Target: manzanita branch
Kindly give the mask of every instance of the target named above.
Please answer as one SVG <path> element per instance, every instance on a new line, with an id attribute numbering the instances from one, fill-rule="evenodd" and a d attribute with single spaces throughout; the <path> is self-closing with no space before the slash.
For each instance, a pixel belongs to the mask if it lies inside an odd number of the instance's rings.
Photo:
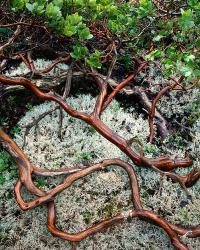
<path id="1" fill-rule="evenodd" d="M 47 31 L 47 28 L 44 26 L 37 24 L 32 23 L 20 22 L 15 22 L 17 23 L 4 24 L 0 24 L 0 28 L 9 28 L 11 27 L 22 26 L 35 27 L 43 29 L 46 31 Z"/>
<path id="2" fill-rule="evenodd" d="M 160 217 L 158 213 L 144 209 L 142 205 L 137 177 L 134 169 L 132 165 L 119 159 L 106 159 L 101 162 L 86 166 L 81 166 L 67 167 L 56 170 L 41 169 L 40 167 L 32 165 L 24 153 L 14 141 L 0 128 L 0 143 L 9 153 L 17 164 L 19 172 L 19 178 L 15 186 L 15 193 L 16 199 L 21 209 L 26 210 L 32 209 L 41 205 L 46 204 L 48 208 L 48 219 L 47 223 L 49 231 L 54 235 L 60 238 L 74 242 L 78 242 L 93 234 L 105 229 L 126 219 L 137 218 L 144 220 L 156 225 L 164 230 L 168 235 L 172 244 L 176 249 L 183 250 L 189 249 L 180 239 L 180 235 L 184 235 L 187 237 L 200 237 L 200 226 L 189 228 L 178 226 L 171 223 Z M 170 171 L 178 167 L 187 167 L 193 164 L 191 159 L 185 158 L 178 160 L 174 160 L 166 156 L 161 156 L 157 158 L 148 158 L 137 152 L 131 147 L 131 143 L 109 128 L 101 119 L 102 112 L 106 109 L 117 94 L 121 91 L 136 93 L 150 112 L 149 122 L 150 130 L 150 142 L 152 143 L 154 135 L 153 124 L 155 115 L 159 120 L 161 129 L 163 129 L 163 135 L 169 132 L 167 122 L 160 113 L 156 111 L 156 105 L 162 95 L 171 89 L 182 90 L 186 91 L 195 85 L 184 87 L 175 79 L 171 78 L 176 84 L 164 88 L 159 92 L 151 103 L 147 95 L 143 94 L 141 87 L 136 87 L 129 90 L 126 87 L 136 76 L 140 72 L 146 67 L 147 62 L 141 62 L 135 58 L 135 71 L 120 83 L 118 85 L 111 77 L 112 71 L 116 62 L 117 55 L 116 46 L 121 46 L 115 38 L 113 33 L 109 31 L 106 20 L 102 22 L 94 22 L 90 25 L 90 29 L 96 38 L 103 40 L 102 47 L 107 48 L 102 51 L 102 63 L 107 62 L 112 60 L 107 76 L 103 76 L 96 71 L 92 69 L 92 75 L 99 89 L 99 93 L 97 100 L 91 113 L 74 110 L 68 103 L 66 99 L 70 90 L 73 73 L 71 68 L 59 76 L 59 81 L 67 79 L 63 96 L 59 95 L 53 91 L 48 86 L 47 90 L 37 87 L 34 82 L 23 77 L 15 78 L 7 77 L 0 75 L 0 82 L 6 86 L 19 86 L 31 90 L 40 100 L 47 101 L 55 101 L 58 105 L 53 110 L 60 108 L 61 112 L 61 120 L 60 129 L 62 125 L 63 110 L 72 116 L 85 122 L 91 126 L 105 138 L 116 146 L 123 152 L 139 167 L 148 167 L 157 172 L 162 176 L 166 176 L 176 183 L 179 183 L 187 192 L 186 188 L 192 186 L 200 179 L 200 172 L 199 168 L 193 170 L 185 176 Z M 70 233 L 62 231 L 56 224 L 56 199 L 57 195 L 70 186 L 77 180 L 97 171 L 106 170 L 109 166 L 120 167 L 128 174 L 131 192 L 132 209 L 128 211 L 123 211 L 113 217 L 99 222 L 78 233 Z M 29 48 L 22 46 L 26 51 L 19 53 L 18 48 L 15 53 L 16 57 L 4 55 L 4 49 L 12 44 L 22 31 L 22 27 L 35 27 L 39 30 L 43 29 L 49 36 L 48 42 L 52 39 L 46 27 L 34 21 L 18 22 L 12 19 L 13 23 L 0 25 L 0 28 L 16 28 L 12 36 L 0 48 L 0 56 L 2 60 L 0 67 L 0 74 L 2 73 L 10 59 L 21 59 L 31 71 L 32 75 L 28 72 L 27 76 L 31 78 L 43 77 L 48 73 L 55 68 L 57 64 L 69 62 L 71 56 L 65 52 L 63 54 L 55 53 L 57 58 L 48 67 L 41 69 L 35 68 L 32 58 L 32 53 L 36 47 L 42 46 L 34 41 L 34 35 L 30 36 Z M 49 177 L 64 175 L 64 181 L 48 191 L 44 191 L 35 184 L 31 175 L 44 176 L 51 176 Z M 176 13 L 170 11 L 173 0 L 164 10 L 161 1 L 153 1 L 156 7 L 163 12 L 167 18 Z M 22 187 L 25 187 L 30 194 L 34 195 L 33 200 L 27 201 L 22 197 L 21 192 Z M 136 39 L 138 42 L 140 36 L 152 25 L 152 21 L 135 38 L 122 41 L 122 43 L 130 42 Z M 52 110 L 43 114 L 27 127 L 27 132 L 31 125 L 35 124 Z M 150 53 L 154 49 L 155 45 L 151 42 L 150 47 L 146 53 Z M 108 95 L 108 85 L 114 87 Z M 66 50 L 64 41 L 64 46 L 62 45 L 62 52 Z M 5 23 L 7 18 L 4 12 L 5 19 L 0 19 Z M 53 85 L 58 78 L 54 77 Z M 10 1 L 2 1 L 7 4 Z M 47 45 L 47 40 L 43 44 Z M 73 3 L 71 8 L 74 10 Z"/>
<path id="3" fill-rule="evenodd" d="M 162 218 L 156 213 L 143 209 L 140 198 L 139 188 L 137 178 L 134 170 L 132 166 L 119 159 L 108 159 L 83 169 L 79 168 L 71 168 L 55 171 L 43 170 L 39 168 L 33 167 L 26 157 L 13 140 L 0 128 L 0 142 L 11 155 L 16 162 L 19 168 L 19 179 L 16 184 L 15 189 L 16 199 L 20 207 L 24 210 L 29 210 L 47 202 L 48 210 L 48 230 L 54 235 L 63 239 L 74 242 L 78 242 L 91 235 L 107 228 L 128 218 L 132 218 L 137 217 L 146 221 L 148 221 L 162 228 L 168 235 L 172 243 L 176 249 L 185 250 L 189 248 L 180 241 L 178 234 L 184 234 L 190 237 L 196 237 L 200 235 L 200 226 L 188 229 L 171 224 Z M 114 218 L 104 220 L 78 233 L 73 234 L 71 233 L 67 233 L 59 229 L 56 225 L 56 212 L 54 200 L 57 195 L 65 189 L 72 185 L 75 181 L 96 171 L 101 170 L 113 165 L 123 168 L 127 173 L 129 177 L 133 207 L 131 210 L 122 212 L 113 217 Z M 30 189 L 30 180 L 32 183 L 32 178 L 28 181 L 24 181 L 24 176 L 34 174 L 45 176 L 53 176 L 59 174 L 66 174 L 73 173 L 66 177 L 63 182 L 47 192 L 42 191 L 38 192 L 39 188 L 34 188 Z M 34 200 L 27 202 L 24 201 L 21 195 L 21 189 L 24 185 L 30 192 L 32 194 L 38 196 Z M 70 169 L 75 172 L 69 172 Z"/>
<path id="4" fill-rule="evenodd" d="M 142 105 L 143 107 L 148 113 L 149 114 L 151 110 L 152 104 L 148 96 L 145 91 L 142 87 L 135 86 L 134 88 L 128 89 L 126 87 L 122 89 L 123 93 L 124 93 L 128 96 L 132 95 L 137 97 Z M 166 120 L 160 112 L 156 109 L 155 112 L 155 116 L 158 120 L 157 126 L 159 131 L 159 133 L 163 139 L 167 135 L 171 133 L 168 122 Z M 100 81 L 102 85 L 103 83 L 103 79 L 105 82 L 106 78 L 107 77 L 99 73 L 95 72 L 95 74 L 93 74 L 93 76 L 96 81 Z M 116 81 L 111 78 L 108 78 L 107 82 L 111 87 L 115 87 L 119 84 Z M 100 84 L 98 83 L 97 83 L 98 85 Z"/>
<path id="5" fill-rule="evenodd" d="M 10 37 L 6 43 L 0 46 L 0 56 L 4 55 L 3 54 L 3 50 L 8 46 L 11 45 L 21 32 L 21 26 L 17 26 L 17 28 L 14 33 L 12 37 Z"/>
<path id="6" fill-rule="evenodd" d="M 71 106 L 64 100 L 63 101 L 62 97 L 51 91 L 46 93 L 39 88 L 31 81 L 25 78 L 11 78 L 0 75 L 0 83 L 7 85 L 21 85 L 28 89 L 32 90 L 40 99 L 45 100 L 49 100 L 57 102 L 67 113 L 76 118 L 80 119 L 84 121 L 95 128 L 99 133 L 107 139 L 114 144 L 126 154 L 136 165 L 141 166 L 143 165 L 147 167 L 151 167 L 153 165 L 162 170 L 169 171 L 175 168 L 180 167 L 187 167 L 191 165 L 192 161 L 187 158 L 175 161 L 167 157 L 162 156 L 155 159 L 148 158 L 142 157 L 134 151 L 126 140 L 117 134 L 104 124 L 99 118 L 92 114 L 90 115 L 84 112 L 77 111 L 73 110 Z M 101 89 L 100 92 L 101 95 Z"/>
<path id="7" fill-rule="evenodd" d="M 101 221 L 97 224 L 90 227 L 81 232 L 74 234 L 64 232 L 57 228 L 56 223 L 56 213 L 54 199 L 58 194 L 71 185 L 74 181 L 87 175 L 95 171 L 103 169 L 111 165 L 117 165 L 125 169 L 129 176 L 132 193 L 133 209 L 128 212 L 128 218 L 138 217 L 157 225 L 166 231 L 170 238 L 173 245 L 178 249 L 188 249 L 180 240 L 177 234 L 187 234 L 191 237 L 195 237 L 200 235 L 200 230 L 199 226 L 192 229 L 187 229 L 173 225 L 169 223 L 155 213 L 143 209 L 141 204 L 138 185 L 136 176 L 132 166 L 118 159 L 108 160 L 87 167 L 83 169 L 79 167 L 61 169 L 57 171 L 43 170 L 37 167 L 32 166 L 24 154 L 13 140 L 2 130 L 0 130 L 0 142 L 12 156 L 19 168 L 20 176 L 16 184 L 15 189 L 16 199 L 21 209 L 28 210 L 45 203 L 48 205 L 48 229 L 55 236 L 72 241 L 80 241 L 92 234 L 107 228 L 123 220 L 127 217 L 127 213 L 123 212 L 111 219 Z M 184 159 L 176 162 L 164 156 L 156 159 L 150 159 L 138 154 L 132 150 L 129 143 L 106 126 L 100 119 L 101 108 L 107 91 L 107 87 L 104 81 L 97 81 L 100 91 L 98 99 L 93 112 L 89 114 L 82 112 L 73 110 L 65 100 L 60 96 L 51 91 L 45 92 L 39 88 L 31 81 L 25 78 L 10 78 L 0 75 L 0 82 L 6 85 L 20 85 L 33 91 L 37 96 L 43 100 L 51 100 L 56 102 L 68 113 L 72 116 L 82 120 L 94 127 L 98 132 L 121 149 L 125 153 L 139 166 L 143 165 L 147 166 L 164 174 L 163 170 L 167 170 L 166 175 L 176 182 L 178 182 L 183 186 L 192 186 L 199 178 L 199 170 L 194 170 L 186 176 L 183 176 L 173 173 L 168 172 L 172 169 L 181 166 L 185 167 L 191 165 L 192 161 L 188 159 Z M 66 174 L 71 174 L 62 181 L 64 182 L 47 192 L 45 192 L 36 187 L 32 180 L 32 174 L 44 176 L 52 176 Z M 37 197 L 33 200 L 28 202 L 24 201 L 21 195 L 21 189 L 23 185 L 31 193 Z"/>
<path id="8" fill-rule="evenodd" d="M 114 97 L 115 97 L 117 93 L 125 87 L 131 80 L 135 78 L 138 73 L 147 65 L 147 62 L 143 62 L 130 76 L 123 81 L 116 86 L 116 87 L 107 98 L 105 101 L 103 106 L 103 110 L 106 109 L 106 108 Z"/>
<path id="9" fill-rule="evenodd" d="M 176 87 L 178 83 L 175 83 L 175 84 L 167 86 L 159 91 L 155 98 L 153 99 L 152 103 L 151 110 L 149 118 L 149 123 L 150 133 L 150 137 L 149 142 L 152 143 L 153 143 L 154 133 L 153 125 L 155 113 L 156 111 L 156 105 L 162 95 L 163 95 L 170 90 Z"/>

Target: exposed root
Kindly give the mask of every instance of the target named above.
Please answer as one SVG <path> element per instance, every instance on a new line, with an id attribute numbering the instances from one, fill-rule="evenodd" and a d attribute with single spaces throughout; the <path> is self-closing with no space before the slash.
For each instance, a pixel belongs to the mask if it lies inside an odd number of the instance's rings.
<path id="1" fill-rule="evenodd" d="M 156 159 L 146 158 L 139 155 L 134 151 L 126 140 L 117 134 L 108 127 L 103 123 L 95 110 L 90 114 L 85 113 L 80 111 L 73 110 L 73 108 L 60 96 L 54 92 L 50 91 L 46 93 L 39 88 L 31 81 L 25 78 L 10 78 L 0 75 L 0 80 L 2 84 L 9 85 L 19 85 L 23 86 L 28 89 L 32 90 L 35 94 L 37 96 L 42 100 L 48 100 L 54 101 L 60 105 L 68 114 L 76 118 L 80 119 L 84 121 L 95 128 L 99 133 L 114 144 L 129 157 L 133 160 L 135 164 L 139 166 L 143 165 L 147 167 L 151 167 L 153 165 L 158 168 L 165 171 L 169 171 L 178 167 L 187 167 L 191 165 L 192 161 L 187 158 L 180 160 L 174 161 L 167 157 L 162 156 Z M 101 85 L 99 97 L 96 104 L 95 109 L 99 109 L 100 105 L 104 103 L 102 98 L 104 97 L 103 92 L 105 87 Z"/>
<path id="2" fill-rule="evenodd" d="M 177 249 L 183 250 L 184 249 L 188 249 L 186 245 L 182 243 L 178 235 L 185 235 L 188 237 L 195 237 L 200 236 L 200 227 L 198 226 L 194 228 L 188 229 L 171 224 L 165 220 L 156 213 L 143 209 L 140 198 L 139 188 L 137 178 L 133 167 L 129 164 L 119 159 L 108 159 L 83 169 L 79 168 L 58 170 L 59 171 L 48 171 L 32 166 L 15 142 L 2 130 L 0 130 L 0 142 L 12 156 L 16 162 L 19 168 L 20 177 L 15 186 L 15 191 L 16 199 L 21 209 L 26 210 L 32 209 L 42 204 L 47 204 L 48 208 L 48 230 L 54 235 L 63 239 L 74 242 L 78 242 L 91 235 L 92 234 L 96 233 L 116 224 L 128 218 L 132 218 L 137 217 L 160 227 L 167 233 L 173 246 Z M 62 231 L 56 225 L 56 212 L 54 200 L 58 194 L 73 184 L 77 180 L 97 171 L 107 168 L 110 166 L 118 166 L 124 169 L 127 173 L 129 177 L 130 185 L 132 196 L 133 209 L 127 212 L 127 211 L 122 212 L 110 219 L 103 220 L 96 224 L 78 233 L 73 234 Z M 39 189 L 33 184 L 31 175 L 34 173 L 38 175 L 53 176 L 59 174 L 71 174 L 65 178 L 63 182 L 47 192 L 45 192 Z M 21 196 L 21 189 L 23 185 L 31 193 L 37 197 L 33 200 L 26 203 Z"/>
<path id="3" fill-rule="evenodd" d="M 47 223 L 49 231 L 54 235 L 60 238 L 74 242 L 73 249 L 76 249 L 76 243 L 95 233 L 99 232 L 118 223 L 131 218 L 139 218 L 156 225 L 164 230 L 168 235 L 172 244 L 176 249 L 183 250 L 188 249 L 186 245 L 181 242 L 180 235 L 184 235 L 187 237 L 200 237 L 200 226 L 190 228 L 186 228 L 170 223 L 156 213 L 143 208 L 141 201 L 139 187 L 136 174 L 132 165 L 119 159 L 107 159 L 93 165 L 68 167 L 53 171 L 40 168 L 32 165 L 24 153 L 12 139 L 0 128 L 0 143 L 9 153 L 15 161 L 19 170 L 19 178 L 15 186 L 15 194 L 17 202 L 22 210 L 27 210 L 35 208 L 41 205 L 46 204 L 48 208 L 48 219 Z M 118 93 L 122 91 L 128 94 L 137 95 L 144 106 L 150 114 L 150 142 L 152 142 L 154 136 L 153 127 L 154 117 L 159 118 L 158 126 L 163 137 L 169 133 L 168 123 L 165 119 L 156 109 L 156 104 L 161 96 L 171 89 L 186 90 L 181 86 L 179 81 L 172 79 L 175 83 L 162 89 L 157 95 L 152 103 L 144 91 L 137 86 L 130 90 L 126 87 L 136 76 L 139 73 L 146 68 L 147 62 L 141 62 L 136 59 L 136 70 L 120 83 L 116 83 L 111 77 L 114 66 L 116 62 L 117 54 L 115 42 L 109 35 L 109 31 L 104 22 L 101 23 L 100 30 L 93 23 L 90 27 L 95 36 L 106 40 L 107 44 L 102 57 L 102 62 L 111 62 L 107 76 L 102 75 L 93 69 L 87 74 L 92 75 L 99 90 L 99 94 L 97 100 L 91 113 L 74 110 L 66 100 L 70 91 L 72 78 L 76 74 L 72 70 L 73 62 L 68 70 L 60 75 L 50 77 L 52 85 L 47 88 L 37 87 L 32 78 L 44 77 L 60 63 L 67 63 L 71 60 L 71 56 L 66 53 L 57 56 L 55 60 L 48 67 L 38 70 L 34 64 L 32 57 L 33 48 L 11 55 L 8 59 L 4 54 L 4 49 L 8 46 L 12 44 L 22 31 L 22 27 L 33 27 L 42 28 L 47 34 L 48 32 L 46 28 L 37 24 L 20 21 L 15 23 L 2 25 L 0 27 L 17 27 L 13 35 L 0 48 L 0 57 L 2 60 L 0 67 L 0 83 L 7 87 L 25 88 L 31 90 L 41 101 L 53 101 L 59 105 L 54 108 L 42 114 L 38 119 L 29 124 L 26 128 L 24 140 L 24 146 L 26 143 L 26 136 L 29 130 L 48 114 L 56 109 L 60 108 L 60 127 L 59 135 L 62 139 L 62 124 L 63 112 L 67 112 L 71 116 L 85 122 L 91 126 L 105 138 L 116 146 L 131 159 L 133 163 L 140 167 L 148 167 L 157 172 L 160 173 L 161 177 L 166 176 L 174 182 L 179 183 L 182 188 L 188 193 L 187 188 L 192 186 L 200 179 L 200 172 L 199 168 L 193 170 L 185 176 L 171 172 L 172 170 L 181 167 L 188 167 L 192 164 L 192 160 L 186 157 L 179 160 L 173 160 L 167 156 L 161 156 L 157 158 L 147 158 L 141 153 L 136 152 L 132 147 L 131 143 L 109 128 L 101 119 L 101 115 Z M 129 180 L 131 192 L 132 209 L 128 211 L 123 211 L 112 218 L 100 221 L 96 224 L 91 226 L 80 232 L 74 234 L 65 232 L 59 229 L 56 224 L 56 208 L 55 199 L 57 195 L 69 187 L 77 180 L 97 171 L 108 168 L 110 166 L 119 166 L 127 172 Z M 26 76 L 30 79 L 23 77 L 13 78 L 4 76 L 2 72 L 9 60 L 14 59 L 20 60 L 24 62 L 30 71 Z M 43 176 L 56 176 L 65 175 L 64 181 L 48 191 L 45 191 L 35 185 L 33 181 L 32 175 Z M 56 93 L 52 90 L 56 79 L 59 78 L 59 82 L 54 85 L 59 85 L 61 80 L 65 80 L 64 92 L 62 96 Z M 24 186 L 28 192 L 35 197 L 30 201 L 25 201 L 21 195 L 21 190 Z M 112 86 L 112 91 L 108 95 L 108 85 Z M 142 31 L 136 39 L 149 27 L 148 25 Z M 153 43 L 151 43 L 148 53 L 153 49 Z M 168 15 L 168 11 L 162 8 L 161 9 L 164 13 Z M 160 9 L 160 1 L 158 6 Z"/>
<path id="4" fill-rule="evenodd" d="M 154 99 L 152 103 L 152 105 L 150 115 L 149 121 L 150 133 L 150 140 L 149 138 L 150 143 L 153 143 L 154 134 L 153 123 L 155 114 L 156 104 L 159 101 L 160 97 L 170 90 L 176 87 L 178 83 L 175 83 L 175 84 L 171 86 L 171 85 L 164 88 L 160 91 L 159 92 Z"/>

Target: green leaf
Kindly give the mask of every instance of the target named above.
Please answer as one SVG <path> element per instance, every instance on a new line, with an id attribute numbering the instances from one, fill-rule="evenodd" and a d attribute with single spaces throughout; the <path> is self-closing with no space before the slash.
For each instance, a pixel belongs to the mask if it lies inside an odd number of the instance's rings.
<path id="1" fill-rule="evenodd" d="M 174 68 L 173 62 L 169 59 L 165 59 L 163 62 L 163 64 L 165 68 L 165 69 L 170 70 Z"/>
<path id="2" fill-rule="evenodd" d="M 194 72 L 195 77 L 200 77 L 200 69 L 195 69 Z"/>
<path id="3" fill-rule="evenodd" d="M 9 35 L 11 35 L 12 34 L 12 30 L 9 28 L 0 28 L 0 34 Z"/>
<path id="4" fill-rule="evenodd" d="M 195 57 L 195 56 L 191 54 L 188 54 L 184 56 L 185 63 L 186 62 L 194 61 Z"/>
<path id="5" fill-rule="evenodd" d="M 95 52 L 90 55 L 88 59 L 86 59 L 87 64 L 88 64 L 92 67 L 97 68 L 101 68 L 102 65 L 100 61 L 100 57 L 101 53 L 97 50 L 95 50 Z"/>
<path id="6" fill-rule="evenodd" d="M 179 67 L 181 73 L 186 77 L 188 77 L 192 75 L 193 71 L 191 68 L 186 65 L 182 65 L 184 66 Z"/>
<path id="7" fill-rule="evenodd" d="M 90 32 L 89 28 L 85 27 L 87 28 L 81 29 L 83 30 L 78 30 L 78 34 L 80 39 L 84 40 L 89 39 L 91 39 L 93 36 Z"/>
<path id="8" fill-rule="evenodd" d="M 108 25 L 111 30 L 115 33 L 119 33 L 120 32 L 122 27 L 120 25 L 117 21 L 109 20 L 108 21 Z"/>
<path id="9" fill-rule="evenodd" d="M 31 12 L 38 15 L 42 14 L 44 11 L 44 4 L 41 0 L 41 2 L 37 3 L 39 2 L 36 2 L 32 4 L 28 3 L 26 4 L 26 8 Z"/>
<path id="10" fill-rule="evenodd" d="M 71 24 L 72 25 L 77 25 L 82 22 L 82 16 L 81 16 L 77 13 L 73 13 L 75 14 L 69 15 L 66 17 L 66 22 Z"/>
<path id="11" fill-rule="evenodd" d="M 165 23 L 164 28 L 170 30 L 173 28 L 174 23 L 170 21 L 169 21 Z"/>
<path id="12" fill-rule="evenodd" d="M 157 35 L 157 36 L 153 38 L 153 41 L 160 41 L 164 36 L 161 35 Z"/>
<path id="13" fill-rule="evenodd" d="M 200 48 L 200 39 L 199 37 L 196 41 L 196 47 L 199 48 Z"/>
<path id="14" fill-rule="evenodd" d="M 35 6 L 33 5 L 35 4 L 26 3 L 26 8 L 31 12 L 33 12 Z"/>
<path id="15" fill-rule="evenodd" d="M 76 33 L 76 29 L 75 26 L 70 25 L 66 25 L 64 28 L 63 33 L 65 36 L 70 37 Z"/>
<path id="16" fill-rule="evenodd" d="M 181 16 L 178 21 L 179 24 L 182 29 L 187 29 L 185 30 L 193 28 L 195 25 L 193 15 L 193 13 L 191 9 L 185 10 L 182 9 L 181 12 Z"/>
<path id="17" fill-rule="evenodd" d="M 6 180 L 4 176 L 1 174 L 0 175 L 0 185 L 3 185 L 4 184 Z"/>
<path id="18" fill-rule="evenodd" d="M 53 4 L 56 6 L 57 6 L 61 9 L 63 6 L 63 0 L 53 0 Z"/>
<path id="19" fill-rule="evenodd" d="M 92 8 L 96 7 L 96 0 L 89 0 L 88 2 L 88 6 Z"/>
<path id="20" fill-rule="evenodd" d="M 47 5 L 46 9 L 46 13 L 47 17 L 52 18 L 54 18 L 62 15 L 59 7 L 54 5 L 52 4 L 54 3 L 51 3 Z"/>
<path id="21" fill-rule="evenodd" d="M 150 51 L 152 52 L 145 56 L 146 61 L 147 60 L 151 60 L 154 61 L 152 60 L 157 59 L 163 56 L 164 56 L 164 52 L 162 50 L 156 49 L 152 51 Z"/>
<path id="22" fill-rule="evenodd" d="M 193 7 L 198 4 L 198 0 L 188 0 L 188 5 L 192 7 Z"/>
<path id="23" fill-rule="evenodd" d="M 73 51 L 69 54 L 73 57 L 71 58 L 75 58 L 77 60 L 81 59 L 85 57 L 87 53 L 87 48 L 80 45 L 75 45 L 77 46 L 73 46 Z"/>
<path id="24" fill-rule="evenodd" d="M 140 0 L 139 3 L 138 16 L 139 18 L 143 18 L 147 16 L 152 13 L 154 8 L 153 9 L 153 5 L 152 1 L 148 0 Z"/>
<path id="25" fill-rule="evenodd" d="M 11 0 L 10 3 L 13 8 L 19 9 L 23 9 L 28 1 L 29 0 Z"/>
<path id="26" fill-rule="evenodd" d="M 174 62 L 177 58 L 178 54 L 177 48 L 174 46 L 176 45 L 169 47 L 166 51 L 166 55 L 170 60 L 174 60 Z"/>

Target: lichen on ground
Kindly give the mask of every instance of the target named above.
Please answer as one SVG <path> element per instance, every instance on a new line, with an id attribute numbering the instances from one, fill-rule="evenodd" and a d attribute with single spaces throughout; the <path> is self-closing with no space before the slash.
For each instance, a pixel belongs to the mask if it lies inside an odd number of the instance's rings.
<path id="1" fill-rule="evenodd" d="M 40 121 L 37 126 L 32 128 L 26 137 L 26 144 L 24 150 L 30 160 L 33 164 L 42 168 L 55 169 L 76 164 L 90 164 L 108 158 L 118 157 L 132 164 L 137 173 L 144 207 L 157 212 L 171 222 L 184 225 L 196 225 L 200 223 L 200 209 L 198 205 L 200 201 L 199 195 L 200 187 L 199 182 L 189 190 L 193 200 L 188 200 L 186 195 L 179 185 L 165 178 L 160 188 L 160 175 L 151 170 L 135 166 L 118 148 L 98 134 L 94 129 L 83 122 L 75 119 L 66 114 L 64 116 L 62 131 L 62 140 L 58 137 L 59 125 L 59 110 L 56 110 Z M 109 170 L 96 172 L 76 182 L 56 197 L 58 224 L 60 228 L 69 232 L 77 232 L 102 219 L 110 217 L 123 210 L 129 210 L 132 206 L 130 197 L 131 193 L 126 173 L 118 167 L 112 166 Z M 24 213 L 18 207 L 11 192 L 15 179 L 1 185 L 0 194 L 0 215 L 1 219 L 0 232 L 0 249 L 46 249 L 71 249 L 71 243 L 51 236 L 47 229 L 46 222 L 47 211 L 45 205 Z M 146 156 L 154 156 L 164 152 L 169 152 L 173 157 L 182 156 L 187 149 L 195 155 L 194 166 L 199 165 L 199 147 L 194 146 L 200 142 L 200 120 L 197 120 L 193 126 L 193 141 L 183 144 L 176 142 L 176 137 L 169 139 L 160 147 L 148 144 L 147 140 L 149 133 L 148 121 L 143 114 L 138 115 L 134 108 L 123 109 L 117 101 L 113 101 L 102 117 L 103 121 L 116 132 L 127 139 L 136 138 L 141 141 L 144 146 Z M 133 219 L 90 237 L 80 243 L 76 249 L 154 249 L 173 249 L 167 235 L 160 229 L 148 223 L 137 219 Z M 22 128 L 20 134 L 15 134 L 15 139 L 19 146 L 23 147 L 24 134 L 25 130 L 23 127 L 31 122 L 41 114 L 55 106 L 55 103 L 48 102 L 35 107 L 22 118 L 18 125 Z M 68 101 L 75 109 L 90 112 L 95 102 L 95 98 L 90 95 L 80 95 L 76 97 L 69 97 Z M 62 177 L 52 178 L 40 178 L 35 179 L 36 184 L 47 190 L 62 181 Z M 182 237 L 183 241 L 187 243 L 191 250 L 197 250 L 200 244 L 199 238 L 193 239 Z M 29 195 L 24 191 L 23 197 L 30 199 Z M 138 144 L 133 142 L 133 146 L 138 151 Z M 168 106 L 167 100 L 161 104 Z M 177 170 L 181 172 L 187 172 L 188 170 Z"/>

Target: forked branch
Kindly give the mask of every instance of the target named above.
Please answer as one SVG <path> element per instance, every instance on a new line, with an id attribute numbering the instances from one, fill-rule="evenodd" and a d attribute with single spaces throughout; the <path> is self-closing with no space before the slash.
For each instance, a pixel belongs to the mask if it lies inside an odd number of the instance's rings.
<path id="1" fill-rule="evenodd" d="M 51 91 L 46 93 L 35 85 L 33 82 L 25 78 L 10 78 L 0 75 L 0 83 L 7 85 L 19 85 L 23 86 L 28 89 L 32 90 L 36 96 L 43 100 L 49 100 L 57 102 L 68 114 L 76 118 L 80 119 L 84 121 L 88 124 L 92 126 L 104 137 L 114 144 L 132 160 L 136 165 L 141 166 L 151 167 L 153 165 L 159 169 L 166 171 L 169 171 L 178 167 L 187 167 L 192 164 L 192 160 L 186 158 L 179 160 L 175 161 L 167 157 L 159 157 L 155 159 L 143 157 L 139 154 L 134 151 L 126 140 L 117 134 L 113 131 L 101 121 L 99 117 L 94 116 L 94 111 L 91 115 L 84 112 L 79 111 L 75 111 L 66 101 L 62 99 L 62 97 Z M 100 96 L 102 90 L 100 88 Z"/>
<path id="2" fill-rule="evenodd" d="M 0 132 L 0 142 L 11 155 L 16 162 L 19 168 L 19 179 L 16 184 L 15 191 L 16 199 L 20 207 L 24 210 L 32 209 L 43 204 L 47 204 L 48 208 L 48 230 L 54 235 L 63 239 L 74 242 L 78 242 L 91 235 L 107 228 L 128 218 L 132 218 L 137 217 L 160 227 L 167 233 L 172 243 L 176 249 L 185 250 L 189 248 L 181 242 L 178 234 L 182 235 L 184 234 L 190 237 L 195 237 L 200 236 L 200 228 L 199 226 L 187 229 L 170 223 L 165 220 L 156 213 L 143 209 L 141 202 L 138 181 L 133 167 L 129 164 L 119 159 L 108 159 L 83 169 L 77 168 L 69 168 L 69 169 L 54 171 L 42 170 L 42 169 L 33 167 L 26 157 L 15 142 L 1 129 Z M 131 199 L 134 207 L 131 210 L 122 212 L 110 219 L 103 220 L 96 224 L 78 233 L 73 234 L 71 233 L 67 233 L 59 229 L 56 225 L 56 212 L 54 200 L 58 194 L 73 184 L 77 180 L 97 171 L 107 168 L 110 166 L 118 166 L 122 168 L 127 172 L 129 179 L 131 191 Z M 47 192 L 44 192 L 37 188 L 30 188 L 30 180 L 32 182 L 31 176 L 28 182 L 23 180 L 26 175 L 32 176 L 32 174 L 53 176 L 58 173 L 61 174 L 69 174 L 70 169 L 76 170 L 74 172 L 65 178 L 63 182 Z M 24 201 L 21 195 L 21 189 L 23 185 L 28 189 L 30 193 L 36 196 L 34 200 L 27 202 Z"/>

